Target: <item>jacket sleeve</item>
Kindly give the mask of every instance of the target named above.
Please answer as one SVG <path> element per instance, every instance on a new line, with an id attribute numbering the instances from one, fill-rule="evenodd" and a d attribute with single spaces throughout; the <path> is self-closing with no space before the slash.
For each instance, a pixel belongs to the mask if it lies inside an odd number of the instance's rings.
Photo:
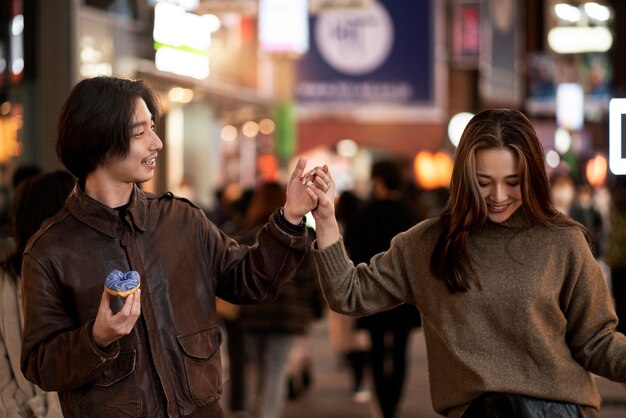
<path id="1" fill-rule="evenodd" d="M 567 341 L 574 358 L 589 371 L 615 381 L 626 382 L 626 336 L 616 331 L 617 318 L 609 290 L 599 265 L 594 258 L 582 234 L 578 232 L 572 241 L 574 244 L 570 250 L 568 275 L 564 289 L 563 307 L 567 320 Z"/>
<path id="2" fill-rule="evenodd" d="M 306 254 L 307 234 L 304 228 L 300 231 L 293 228 L 285 228 L 284 221 L 277 218 L 281 216 L 277 211 L 271 217 L 268 223 L 261 228 L 258 235 L 257 243 L 253 245 L 241 245 L 218 229 L 209 222 L 206 237 L 207 258 L 211 264 L 211 268 L 216 282 L 217 296 L 232 303 L 239 304 L 247 304 L 273 300 L 292 276 Z"/>
<path id="3" fill-rule="evenodd" d="M 80 327 L 74 321 L 60 289 L 55 285 L 51 277 L 40 263 L 28 254 L 25 254 L 22 268 L 24 311 L 24 327 L 21 360 L 21 368 L 26 378 L 46 391 L 67 391 L 83 385 L 91 381 L 101 373 L 119 354 L 119 345 L 116 341 L 108 347 L 106 351 L 97 347 L 92 336 L 93 319 Z"/>

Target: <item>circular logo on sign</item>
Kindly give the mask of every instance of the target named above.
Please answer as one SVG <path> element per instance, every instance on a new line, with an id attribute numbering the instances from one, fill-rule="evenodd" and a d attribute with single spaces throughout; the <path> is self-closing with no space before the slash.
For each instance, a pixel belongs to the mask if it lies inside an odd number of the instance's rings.
<path id="1" fill-rule="evenodd" d="M 319 15 L 315 29 L 315 41 L 322 57 L 329 65 L 338 71 L 350 75 L 362 75 L 374 71 L 385 62 L 393 45 L 393 24 L 387 11 L 380 3 L 376 2 L 369 7 L 361 9 L 327 11 Z"/>

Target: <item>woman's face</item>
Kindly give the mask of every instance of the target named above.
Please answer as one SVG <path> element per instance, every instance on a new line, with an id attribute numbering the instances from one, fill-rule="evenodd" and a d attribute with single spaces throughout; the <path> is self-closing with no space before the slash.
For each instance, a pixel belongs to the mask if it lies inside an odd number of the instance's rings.
<path id="1" fill-rule="evenodd" d="M 476 151 L 476 173 L 479 183 L 481 196 L 485 201 L 487 208 L 487 216 L 492 222 L 499 223 L 506 221 L 522 204 L 522 199 L 520 183 L 519 163 L 517 155 L 508 148 L 491 148 L 482 150 Z"/>

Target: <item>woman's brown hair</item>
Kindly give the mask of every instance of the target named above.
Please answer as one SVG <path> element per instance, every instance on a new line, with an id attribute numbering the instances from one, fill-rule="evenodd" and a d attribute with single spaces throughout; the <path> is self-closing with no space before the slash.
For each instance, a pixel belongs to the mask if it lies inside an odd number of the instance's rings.
<path id="1" fill-rule="evenodd" d="M 521 193 L 522 197 L 522 209 L 529 220 L 535 223 L 554 228 L 561 228 L 571 226 L 582 227 L 558 212 L 551 202 L 550 189 L 544 164 L 544 151 L 532 125 L 525 115 L 516 110 L 506 109 L 493 109 L 480 112 L 471 119 L 463 133 L 455 155 L 450 186 L 450 196 L 441 215 L 442 229 L 437 241 L 430 263 L 430 269 L 435 277 L 445 282 L 451 293 L 469 291 L 471 281 L 477 279 L 473 277 L 472 263 L 467 248 L 468 238 L 474 229 L 483 226 L 487 220 L 487 210 L 485 202 L 481 195 L 476 172 L 476 151 L 494 148 L 508 148 L 518 157 Z"/>

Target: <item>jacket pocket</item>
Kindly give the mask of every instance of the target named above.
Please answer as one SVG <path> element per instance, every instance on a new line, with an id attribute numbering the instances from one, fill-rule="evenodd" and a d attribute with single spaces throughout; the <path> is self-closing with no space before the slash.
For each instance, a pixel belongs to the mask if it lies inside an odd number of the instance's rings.
<path id="1" fill-rule="evenodd" d="M 182 349 L 184 365 L 187 382 L 192 397 L 195 401 L 207 403 L 217 399 L 217 395 L 222 392 L 221 383 L 221 360 L 219 348 L 222 341 L 222 336 L 219 328 L 215 327 L 184 335 L 177 336 L 178 341 Z"/>
<path id="2" fill-rule="evenodd" d="M 87 386 L 80 404 L 80 408 L 84 417 L 139 417 L 141 413 L 140 395 L 136 369 L 136 353 L 133 351 L 121 352 L 115 360 L 95 379 Z"/>

